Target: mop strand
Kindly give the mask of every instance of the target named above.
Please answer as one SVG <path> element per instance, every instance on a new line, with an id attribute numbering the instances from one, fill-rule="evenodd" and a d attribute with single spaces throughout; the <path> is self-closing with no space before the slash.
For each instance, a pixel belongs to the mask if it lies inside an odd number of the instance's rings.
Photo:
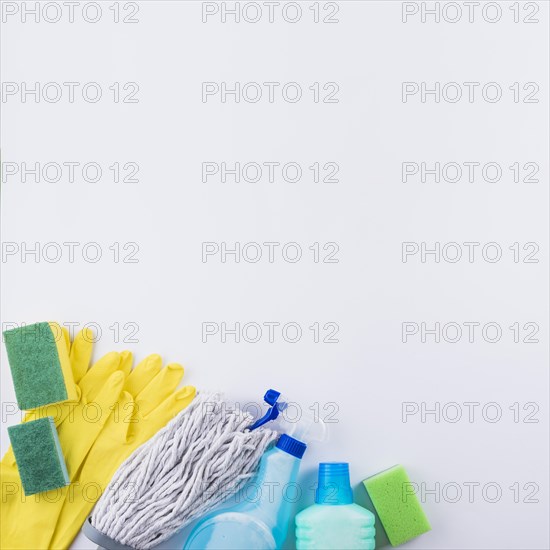
<path id="1" fill-rule="evenodd" d="M 248 430 L 254 419 L 251 414 L 237 409 L 228 410 L 220 394 L 199 393 L 192 403 L 151 439 L 135 451 L 120 467 L 96 506 L 91 519 L 93 527 L 122 544 L 138 549 L 148 549 L 160 543 L 237 492 L 256 472 L 260 460 L 265 450 L 277 438 L 277 432 L 262 427 L 252 431 Z"/>

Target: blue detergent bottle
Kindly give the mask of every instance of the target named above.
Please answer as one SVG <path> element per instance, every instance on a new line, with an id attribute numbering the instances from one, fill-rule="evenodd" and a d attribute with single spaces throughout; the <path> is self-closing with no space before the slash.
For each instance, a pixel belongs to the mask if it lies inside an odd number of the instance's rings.
<path id="1" fill-rule="evenodd" d="M 184 550 L 240 550 L 244 549 L 265 550 L 274 550 L 281 547 L 286 537 L 292 512 L 293 504 L 285 495 L 288 485 L 296 481 L 302 457 L 306 449 L 306 444 L 283 433 L 275 447 L 265 453 L 261 459 L 258 473 L 252 483 L 255 490 L 254 498 L 249 498 L 244 502 L 211 514 L 199 522 L 193 530 L 185 543 Z"/>
<path id="2" fill-rule="evenodd" d="M 351 489 L 348 463 L 320 463 L 318 477 L 318 486 L 315 497 L 315 503 L 296 515 L 296 550 L 375 550 L 375 519 L 373 514 L 365 508 L 353 503 L 353 494 Z"/>

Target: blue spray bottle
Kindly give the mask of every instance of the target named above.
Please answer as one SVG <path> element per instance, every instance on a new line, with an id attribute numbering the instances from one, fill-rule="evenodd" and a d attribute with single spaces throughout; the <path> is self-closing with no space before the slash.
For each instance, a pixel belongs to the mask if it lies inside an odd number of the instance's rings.
<path id="1" fill-rule="evenodd" d="M 245 548 L 260 550 L 273 550 L 280 548 L 286 536 L 292 512 L 292 503 L 284 496 L 287 485 L 296 481 L 301 459 L 306 449 L 305 444 L 287 435 L 282 435 L 276 445 L 263 455 L 258 474 L 253 483 L 255 496 L 244 496 L 244 502 L 212 514 L 199 522 L 190 535 L 183 550 L 206 550 L 211 549 L 222 550 L 241 550 Z"/>
<path id="2" fill-rule="evenodd" d="M 265 453 L 261 460 L 258 474 L 240 495 L 243 502 L 210 514 L 197 524 L 186 541 L 184 550 L 241 550 L 245 548 L 253 548 L 257 550 L 275 550 L 281 547 L 286 537 L 292 513 L 293 503 L 287 492 L 291 490 L 297 479 L 301 459 L 307 447 L 305 443 L 284 433 L 273 448 Z M 250 428 L 254 429 L 268 422 L 274 422 L 278 430 L 288 427 L 283 414 L 289 403 L 279 392 L 269 389 L 264 398 L 270 407 L 267 413 Z M 312 437 L 314 423 L 307 419 L 288 426 L 293 435 L 301 434 Z M 325 438 L 325 426 L 320 427 Z"/>

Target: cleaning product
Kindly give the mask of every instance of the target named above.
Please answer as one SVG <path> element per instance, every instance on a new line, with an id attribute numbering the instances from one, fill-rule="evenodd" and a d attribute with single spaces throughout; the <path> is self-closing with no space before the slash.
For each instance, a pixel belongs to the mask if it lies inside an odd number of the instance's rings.
<path id="1" fill-rule="evenodd" d="M 51 548 L 50 540 L 58 524 L 62 507 L 66 498 L 75 506 L 79 505 L 72 485 L 26 497 L 23 493 L 22 480 L 18 470 L 18 464 L 35 458 L 33 450 L 40 441 L 35 440 L 32 445 L 17 453 L 17 464 L 14 452 L 18 443 L 14 440 L 14 446 L 10 447 L 0 463 L 0 478 L 2 494 L 2 502 L 0 508 L 0 548 L 26 550 L 33 548 Z M 123 385 L 125 376 L 121 370 L 110 371 L 122 363 L 122 354 L 115 353 L 103 362 L 104 369 L 99 365 L 99 371 L 103 370 L 104 378 L 94 376 L 94 380 L 86 379 L 87 389 L 79 385 L 79 394 L 82 398 L 77 402 L 66 402 L 45 406 L 26 414 L 25 421 L 18 428 L 25 428 L 29 424 L 36 422 L 50 421 L 42 417 L 35 421 L 29 418 L 49 410 L 56 423 L 60 446 L 63 451 L 69 480 L 73 481 L 82 464 L 86 459 L 90 447 L 104 427 L 107 418 L 116 407 Z M 100 484 L 102 479 L 96 479 L 92 487 L 87 486 L 87 497 L 93 496 Z M 79 525 L 73 526 L 75 534 L 79 529 Z"/>
<path id="2" fill-rule="evenodd" d="M 358 549 L 371 550 L 375 549 L 375 542 L 374 515 L 368 510 L 358 505 L 353 503 L 353 494 L 350 484 L 349 467 L 348 463 L 320 463 L 318 473 L 318 486 L 315 497 L 315 503 L 296 515 L 296 546 L 298 550 L 337 550 L 341 549 L 352 550 Z"/>
<path id="3" fill-rule="evenodd" d="M 187 407 L 195 397 L 196 391 L 193 386 L 178 387 L 184 375 L 184 367 L 173 362 L 163 367 L 162 358 L 156 354 L 152 354 L 139 363 L 133 370 L 129 371 L 117 404 L 89 451 L 84 462 L 73 480 L 72 495 L 65 500 L 50 544 L 51 548 L 68 548 L 97 501 L 122 463 L 139 447 L 149 440 L 181 411 Z M 90 491 L 89 487 L 99 486 L 101 491 Z M 64 437 L 61 427 L 59 437 Z"/>
<path id="4" fill-rule="evenodd" d="M 306 447 L 306 443 L 326 441 L 328 434 L 327 425 L 322 421 L 304 412 L 298 405 L 276 390 L 270 389 L 263 395 L 268 407 L 267 411 L 249 427 L 252 432 L 266 426 L 283 434 L 275 448 L 267 453 L 260 463 L 260 470 L 257 477 L 251 485 L 258 486 L 258 480 L 268 476 L 280 479 L 274 482 L 265 481 L 265 487 L 260 486 L 264 492 L 264 500 L 260 502 L 251 502 L 231 509 L 239 513 L 237 524 L 226 516 L 224 511 L 214 513 L 209 517 L 214 520 L 207 525 L 203 520 L 194 528 L 186 543 L 186 548 L 199 548 L 212 535 L 213 542 L 209 542 L 212 548 L 239 548 L 243 547 L 256 548 L 271 548 L 273 544 L 279 545 L 285 537 L 288 525 L 290 505 L 287 499 L 280 500 L 280 493 L 292 487 L 299 465 L 299 461 Z M 254 534 L 240 535 L 243 519 L 248 513 L 255 517 L 250 522 L 255 525 Z M 288 469 L 289 464 L 293 465 L 293 471 L 277 470 L 279 460 Z M 273 525 L 273 514 L 277 514 L 277 523 L 271 534 L 265 525 Z M 273 489 L 279 492 L 279 498 L 272 494 L 266 503 L 265 493 Z M 299 457 L 289 458 L 283 454 L 289 451 L 298 453 Z M 218 523 L 223 523 L 223 530 L 218 529 Z M 223 512 L 223 518 L 219 521 L 213 518 L 219 518 Z M 223 541 L 217 536 L 222 533 Z M 257 529 L 263 524 L 265 529 Z M 252 535 L 252 541 L 246 537 Z M 281 456 L 281 447 L 284 451 Z"/>
<path id="5" fill-rule="evenodd" d="M 8 431 L 23 489 L 26 496 L 63 487 L 69 484 L 69 479 L 65 462 L 61 449 L 53 417 L 46 417 L 32 421 L 9 427 Z"/>
<path id="6" fill-rule="evenodd" d="M 265 453 L 261 460 L 258 475 L 251 484 L 255 490 L 255 496 L 227 509 L 220 510 L 201 520 L 193 530 L 185 544 L 184 550 L 222 550 L 233 549 L 238 550 L 246 548 L 258 550 L 274 550 L 280 547 L 285 539 L 292 510 L 292 503 L 285 495 L 285 491 L 296 482 L 301 459 L 306 449 L 305 444 L 283 433 L 275 447 Z M 243 489 L 243 495 L 248 495 L 247 491 Z"/>
<path id="7" fill-rule="evenodd" d="M 251 414 L 227 403 L 222 395 L 199 392 L 191 404 L 150 440 L 135 451 L 117 471 L 95 508 L 89 522 L 84 522 L 84 534 L 106 548 L 118 548 L 123 545 L 141 549 L 148 549 L 164 541 L 186 525 L 210 511 L 219 503 L 238 491 L 256 472 L 260 460 L 265 450 L 277 438 L 277 433 L 264 427 L 251 431 L 249 427 L 254 420 Z"/>
<path id="8" fill-rule="evenodd" d="M 301 440 L 300 433 L 308 436 L 307 442 L 321 440 L 326 434 L 326 425 L 312 429 L 313 421 L 303 413 L 299 421 L 284 413 L 292 403 L 275 390 L 269 390 L 264 397 L 270 409 L 256 422 L 251 414 L 227 403 L 220 394 L 199 393 L 191 405 L 147 443 L 137 450 L 116 473 L 83 529 L 87 537 L 106 548 L 118 549 L 122 546 L 145 549 L 158 545 L 238 492 L 256 473 L 263 454 L 280 434 L 271 429 L 272 425 L 291 431 L 295 439 Z"/>
<path id="9" fill-rule="evenodd" d="M 78 399 L 67 348 L 61 327 L 56 323 L 43 322 L 8 330 L 3 333 L 18 405 L 21 410 L 28 410 L 49 404 Z"/>
<path id="10" fill-rule="evenodd" d="M 399 464 L 362 481 L 365 487 L 387 535 L 389 541 L 392 546 L 398 546 L 418 536 L 431 530 L 428 520 L 415 494 L 411 489 L 411 483 L 405 469 Z"/>
<path id="11" fill-rule="evenodd" d="M 162 369 L 162 359 L 157 355 L 150 355 L 132 370 L 132 355 L 128 352 L 110 352 L 91 366 L 94 336 L 88 331 L 79 331 L 72 344 L 65 329 L 61 340 L 69 351 L 70 364 L 77 386 L 78 402 L 64 402 L 27 412 L 25 422 L 47 414 L 54 417 L 71 484 L 54 492 L 35 495 L 27 499 L 23 493 L 12 447 L 8 450 L 0 463 L 1 496 L 0 517 L 0 548 L 27 550 L 31 548 L 68 548 L 113 474 L 129 454 L 153 435 L 191 401 L 194 395 L 194 387 L 179 388 L 184 369 L 179 365 L 171 364 Z"/>

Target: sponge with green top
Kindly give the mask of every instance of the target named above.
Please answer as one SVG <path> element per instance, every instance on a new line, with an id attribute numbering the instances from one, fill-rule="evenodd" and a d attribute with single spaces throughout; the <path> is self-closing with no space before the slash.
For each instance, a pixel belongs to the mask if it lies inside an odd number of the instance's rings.
<path id="1" fill-rule="evenodd" d="M 25 495 L 30 495 L 59 488 L 69 484 L 69 477 L 59 442 L 57 431 L 52 417 L 45 417 L 9 427 L 8 431 L 22 485 Z"/>
<path id="2" fill-rule="evenodd" d="M 21 410 L 27 410 L 45 405 L 64 401 L 77 399 L 76 389 L 72 373 L 67 346 L 60 326 L 56 323 L 43 322 L 4 331 L 4 338 L 18 405 Z"/>
<path id="3" fill-rule="evenodd" d="M 428 520 L 412 488 L 411 483 L 403 466 L 397 465 L 370 477 L 363 481 L 365 487 L 392 546 L 398 546 L 418 536 L 431 530 Z"/>

